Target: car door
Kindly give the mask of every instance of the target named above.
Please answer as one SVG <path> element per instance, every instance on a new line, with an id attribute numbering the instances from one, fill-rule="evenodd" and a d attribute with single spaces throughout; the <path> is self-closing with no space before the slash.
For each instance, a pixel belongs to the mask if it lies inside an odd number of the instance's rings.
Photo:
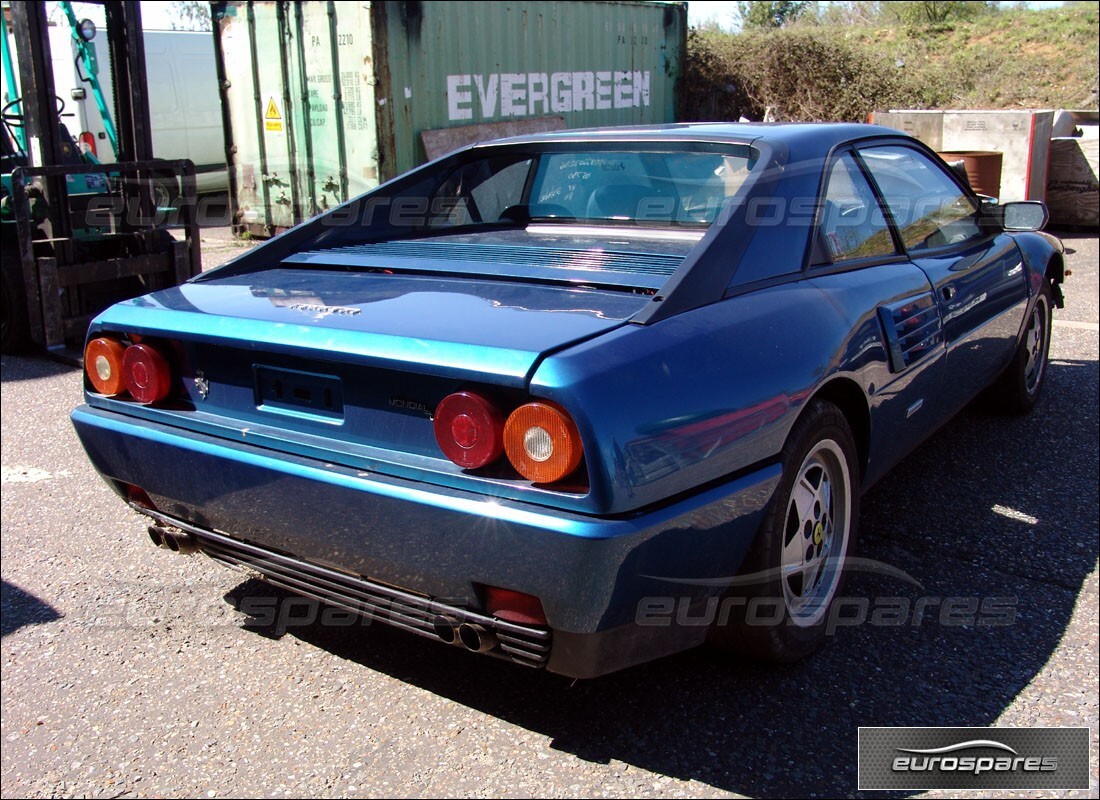
<path id="1" fill-rule="evenodd" d="M 827 167 L 808 273 L 828 300 L 842 308 L 857 309 L 866 319 L 872 340 L 880 340 L 888 352 L 887 363 L 878 363 L 865 375 L 875 432 L 868 461 L 873 473 L 867 476 L 870 481 L 922 441 L 939 423 L 946 413 L 941 407 L 945 355 L 940 308 L 933 295 L 933 287 L 922 270 L 908 261 L 889 225 L 874 191 L 852 152 L 837 153 Z"/>
<path id="2" fill-rule="evenodd" d="M 954 412 L 985 387 L 1004 369 L 1012 355 L 1029 293 L 1019 249 L 1008 235 L 991 232 L 980 224 L 980 202 L 937 162 L 916 148 L 902 143 L 864 147 L 858 152 L 884 200 L 908 257 L 928 275 L 941 309 L 944 339 L 947 349 L 946 377 Z"/>

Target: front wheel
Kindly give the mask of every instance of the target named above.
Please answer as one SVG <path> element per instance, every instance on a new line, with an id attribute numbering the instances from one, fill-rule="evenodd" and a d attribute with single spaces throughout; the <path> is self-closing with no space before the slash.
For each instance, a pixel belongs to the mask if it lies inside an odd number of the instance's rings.
<path id="1" fill-rule="evenodd" d="M 1046 378 L 1051 332 L 1052 292 L 1050 285 L 1044 282 L 1027 319 L 1025 331 L 1010 365 L 989 390 L 989 398 L 998 409 L 1011 414 L 1024 414 L 1031 411 L 1037 403 Z"/>
<path id="2" fill-rule="evenodd" d="M 846 562 L 854 547 L 859 513 L 859 469 L 854 438 L 846 418 L 833 403 L 815 400 L 797 421 L 782 451 L 783 474 L 771 505 L 741 571 L 727 595 L 711 633 L 711 641 L 721 649 L 744 653 L 771 661 L 794 661 L 813 653 L 825 640 L 830 612 L 844 582 Z"/>

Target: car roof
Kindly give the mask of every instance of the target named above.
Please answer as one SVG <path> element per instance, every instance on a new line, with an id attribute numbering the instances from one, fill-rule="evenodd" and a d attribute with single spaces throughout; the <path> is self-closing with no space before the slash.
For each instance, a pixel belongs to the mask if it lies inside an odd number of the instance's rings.
<path id="1" fill-rule="evenodd" d="M 783 145 L 791 156 L 799 159 L 824 157 L 837 145 L 862 139 L 886 136 L 912 138 L 900 131 L 879 125 L 855 123 L 754 123 L 705 122 L 658 125 L 573 129 L 518 136 L 486 142 L 479 146 L 507 144 L 533 144 L 572 142 L 582 143 L 601 142 L 704 142 L 749 144 L 760 141 Z"/>

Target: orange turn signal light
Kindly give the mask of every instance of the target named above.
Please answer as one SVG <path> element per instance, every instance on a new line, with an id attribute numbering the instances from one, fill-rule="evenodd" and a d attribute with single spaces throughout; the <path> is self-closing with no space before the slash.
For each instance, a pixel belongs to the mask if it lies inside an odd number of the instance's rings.
<path id="1" fill-rule="evenodd" d="M 90 341 L 86 347 L 84 358 L 85 371 L 90 382 L 97 392 L 111 397 L 125 392 L 125 384 L 123 374 L 123 355 L 127 347 L 117 340 L 106 337 L 99 337 Z"/>
<path id="2" fill-rule="evenodd" d="M 578 429 L 569 414 L 555 404 L 545 401 L 536 401 L 520 406 L 507 419 L 504 430 L 504 447 L 509 460 L 519 473 L 534 483 L 553 483 L 569 475 L 578 467 L 584 454 Z"/>

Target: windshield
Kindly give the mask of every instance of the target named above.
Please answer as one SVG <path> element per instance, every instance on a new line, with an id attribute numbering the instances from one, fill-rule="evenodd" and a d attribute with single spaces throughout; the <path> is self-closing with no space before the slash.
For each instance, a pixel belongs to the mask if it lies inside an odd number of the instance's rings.
<path id="1" fill-rule="evenodd" d="M 639 225 L 705 227 L 712 224 L 723 204 L 737 192 L 755 163 L 750 148 L 736 145 L 719 151 L 679 150 L 654 151 L 629 149 L 583 150 L 488 157 L 462 163 L 445 176 L 432 195 L 430 227 L 442 227 L 541 221 Z"/>

